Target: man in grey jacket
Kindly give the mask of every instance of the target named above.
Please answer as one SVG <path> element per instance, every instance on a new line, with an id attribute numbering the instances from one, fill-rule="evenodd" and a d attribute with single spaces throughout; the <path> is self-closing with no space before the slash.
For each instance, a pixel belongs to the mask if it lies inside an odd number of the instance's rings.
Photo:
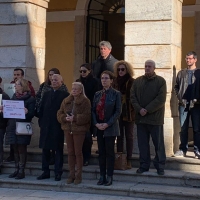
<path id="1" fill-rule="evenodd" d="M 193 128 L 194 148 L 194 153 L 196 158 L 200 159 L 200 104 L 200 69 L 197 69 L 196 65 L 197 59 L 197 54 L 193 51 L 186 53 L 186 57 L 185 59 L 188 67 L 185 69 L 180 70 L 177 75 L 176 82 L 175 86 L 174 87 L 179 103 L 179 116 L 181 128 L 180 135 L 180 142 L 179 149 L 174 155 L 174 156 L 179 157 L 185 157 L 188 149 L 188 138 L 189 118 L 191 117 L 192 124 Z"/>

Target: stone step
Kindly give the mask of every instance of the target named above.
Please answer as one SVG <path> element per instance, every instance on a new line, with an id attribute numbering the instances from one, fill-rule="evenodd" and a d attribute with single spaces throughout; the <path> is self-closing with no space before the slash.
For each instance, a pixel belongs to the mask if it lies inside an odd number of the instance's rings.
<path id="1" fill-rule="evenodd" d="M 142 174 L 137 174 L 136 172 L 136 168 L 131 168 L 133 169 L 121 171 L 123 170 L 115 170 L 114 173 L 114 182 L 116 181 L 126 183 L 128 182 L 133 183 L 154 184 L 163 185 L 189 187 L 200 187 L 200 172 L 194 171 L 171 170 L 165 170 L 165 174 L 166 175 L 162 176 L 157 175 L 156 169 L 152 169 L 148 172 L 146 172 Z M 91 166 L 83 167 L 83 180 L 96 180 L 97 183 L 97 181 L 99 177 L 99 167 L 96 165 L 89 165 Z M 41 167 L 41 163 L 38 163 L 28 162 L 26 166 L 26 175 L 35 176 L 39 176 L 42 172 Z M 2 174 L 9 174 L 14 172 L 14 163 L 4 163 L 4 164 L 2 168 Z M 67 179 L 69 171 L 68 169 L 68 165 L 66 163 L 63 167 L 63 172 L 62 179 Z M 55 177 L 54 176 L 53 166 L 50 166 L 51 172 L 51 177 Z"/>
<path id="2" fill-rule="evenodd" d="M 72 184 L 68 185 L 64 179 L 58 182 L 57 182 L 52 178 L 44 180 L 38 181 L 35 176 L 28 176 L 24 179 L 20 180 L 11 179 L 7 177 L 7 173 L 0 176 L 0 186 L 6 188 L 11 188 L 28 189 L 48 191 L 71 192 L 85 193 L 107 195 L 114 195 L 124 197 L 147 198 L 167 200 L 184 200 L 188 199 L 193 200 L 199 200 L 200 198 L 199 188 L 188 187 L 178 186 L 180 185 L 173 186 L 158 184 L 146 184 L 141 182 L 135 183 L 137 182 L 128 182 L 114 181 L 111 186 L 96 186 L 96 180 L 83 179 L 83 181 L 81 184 L 77 185 Z"/>

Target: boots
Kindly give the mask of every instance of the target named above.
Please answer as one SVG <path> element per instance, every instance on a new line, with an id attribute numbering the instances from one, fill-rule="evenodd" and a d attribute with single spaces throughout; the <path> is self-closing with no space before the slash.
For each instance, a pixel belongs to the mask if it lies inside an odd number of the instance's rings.
<path id="1" fill-rule="evenodd" d="M 18 175 L 19 169 L 19 155 L 15 153 L 14 155 L 15 165 L 15 172 L 9 175 L 9 178 L 14 178 Z"/>
<path id="2" fill-rule="evenodd" d="M 112 185 L 113 177 L 111 176 L 107 176 L 107 179 L 105 184 L 104 185 L 104 186 L 108 186 Z"/>
<path id="3" fill-rule="evenodd" d="M 19 172 L 15 178 L 16 179 L 21 179 L 25 178 L 25 171 L 24 173 L 26 162 L 26 155 L 27 157 L 26 153 L 22 153 L 24 154 L 20 154 L 19 168 Z"/>
<path id="4" fill-rule="evenodd" d="M 98 180 L 97 185 L 104 185 L 106 182 L 106 176 L 104 175 L 100 175 L 99 182 Z"/>

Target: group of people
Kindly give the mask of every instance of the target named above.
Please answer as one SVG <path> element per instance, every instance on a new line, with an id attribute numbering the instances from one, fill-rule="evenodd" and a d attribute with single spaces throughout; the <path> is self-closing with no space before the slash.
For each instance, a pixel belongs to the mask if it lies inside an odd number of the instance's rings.
<path id="1" fill-rule="evenodd" d="M 115 159 L 115 142 L 117 138 L 117 152 L 124 152 L 124 137 L 126 142 L 127 166 L 128 170 L 132 168 L 131 163 L 133 148 L 133 140 L 134 122 L 137 126 L 137 137 L 138 141 L 140 166 L 136 172 L 140 174 L 149 170 L 151 161 L 149 142 L 151 135 L 155 150 L 155 157 L 153 160 L 154 165 L 157 170 L 158 175 L 164 175 L 164 170 L 166 158 L 163 129 L 165 105 L 167 91 L 165 79 L 155 73 L 156 63 L 152 60 L 147 60 L 144 65 L 145 74 L 133 80 L 134 73 L 133 66 L 129 63 L 123 60 L 119 61 L 114 58 L 111 53 L 112 47 L 108 41 L 101 41 L 99 45 L 100 51 L 100 55 L 95 62 L 91 65 L 87 63 L 80 66 L 80 76 L 76 81 L 72 83 L 72 89 L 70 94 L 58 69 L 52 68 L 48 73 L 46 81 L 40 85 L 39 91 L 35 94 L 30 82 L 23 78 L 24 73 L 22 69 L 17 68 L 14 72 L 15 93 L 11 99 L 14 100 L 24 100 L 24 105 L 25 119 L 3 119 L 3 106 L 0 107 L 0 162 L 2 165 L 3 159 L 3 139 L 6 131 L 6 143 L 11 145 L 11 147 L 14 151 L 15 169 L 14 173 L 9 175 L 10 178 L 21 179 L 25 177 L 24 169 L 25 169 L 27 153 L 27 145 L 30 144 L 31 136 L 23 135 L 16 135 L 16 122 L 21 121 L 31 122 L 34 116 L 38 117 L 38 122 L 40 129 L 40 133 L 39 146 L 42 150 L 42 169 L 43 173 L 36 178 L 39 180 L 50 178 L 50 172 L 49 165 L 54 163 L 55 181 L 60 181 L 63 170 L 63 155 L 64 135 L 66 139 L 68 156 L 69 176 L 67 180 L 67 184 L 80 184 L 82 181 L 82 167 L 88 165 L 91 154 L 92 142 L 92 136 L 97 137 L 99 159 L 100 177 L 97 184 L 107 186 L 112 185 Z M 197 56 L 195 52 L 189 52 L 186 56 L 186 61 L 188 68 L 180 71 L 177 76 L 175 89 L 179 102 L 179 106 L 181 129 L 180 135 L 181 143 L 178 151 L 174 156 L 186 156 L 188 145 L 188 137 L 189 117 L 191 116 L 194 134 L 194 153 L 200 160 L 200 111 L 200 71 L 196 68 Z M 9 99 L 9 97 L 0 89 L 3 99 Z M 22 74 L 17 77 L 17 73 Z"/>

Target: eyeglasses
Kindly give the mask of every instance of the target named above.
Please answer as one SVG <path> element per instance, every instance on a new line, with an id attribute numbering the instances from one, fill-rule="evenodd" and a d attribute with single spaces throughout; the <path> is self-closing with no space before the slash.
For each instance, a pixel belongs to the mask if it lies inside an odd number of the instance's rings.
<path id="1" fill-rule="evenodd" d="M 86 70 L 80 70 L 80 73 L 86 73 L 88 71 Z"/>
<path id="2" fill-rule="evenodd" d="M 101 80 L 107 80 L 111 78 L 108 77 L 101 77 Z"/>
<path id="3" fill-rule="evenodd" d="M 118 68 L 117 70 L 118 72 L 121 71 L 125 71 L 125 68 Z"/>

